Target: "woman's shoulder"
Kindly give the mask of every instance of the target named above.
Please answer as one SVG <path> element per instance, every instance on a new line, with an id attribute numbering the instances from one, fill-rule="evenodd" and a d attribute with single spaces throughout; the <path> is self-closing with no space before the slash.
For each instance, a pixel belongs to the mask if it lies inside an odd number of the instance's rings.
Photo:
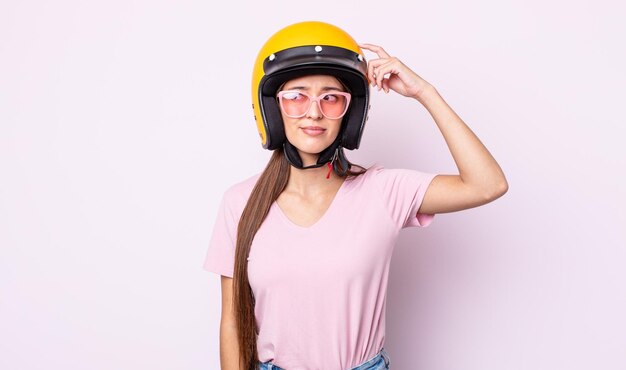
<path id="1" fill-rule="evenodd" d="M 423 173 L 425 172 L 416 169 L 392 167 L 388 167 L 379 162 L 375 162 L 375 163 L 368 167 L 367 166 L 367 171 L 363 174 L 370 178 L 384 178 L 396 176 L 411 172 L 416 173 Z"/>
<path id="2" fill-rule="evenodd" d="M 424 177 L 430 173 L 428 173 L 413 169 L 403 168 L 388 167 L 379 162 L 375 162 L 371 166 L 365 167 L 366 171 L 360 175 L 351 177 L 353 183 L 352 187 L 358 188 L 363 191 L 367 190 L 372 191 L 376 191 L 380 190 L 381 186 L 384 187 L 396 185 L 408 178 L 413 178 Z"/>
<path id="3" fill-rule="evenodd" d="M 253 189 L 256 184 L 262 173 L 260 172 L 253 175 L 246 177 L 241 180 L 237 181 L 226 188 L 223 195 L 225 200 L 232 203 L 245 205 Z"/>
<path id="4" fill-rule="evenodd" d="M 356 169 L 361 168 L 365 170 L 361 174 L 354 176 L 349 176 L 347 179 L 351 181 L 365 181 L 383 169 L 385 169 L 383 165 L 377 162 L 376 162 L 368 166 L 358 166 L 357 168 L 351 167 L 351 170 L 355 171 Z"/>
<path id="5" fill-rule="evenodd" d="M 351 165 L 351 171 L 356 172 L 362 172 L 354 175 L 347 176 L 345 180 L 346 184 L 342 187 L 346 188 L 345 193 L 354 191 L 359 192 L 365 191 L 371 187 L 367 186 L 372 182 L 372 178 L 382 167 L 379 163 L 375 163 L 367 166 L 363 165 Z"/>

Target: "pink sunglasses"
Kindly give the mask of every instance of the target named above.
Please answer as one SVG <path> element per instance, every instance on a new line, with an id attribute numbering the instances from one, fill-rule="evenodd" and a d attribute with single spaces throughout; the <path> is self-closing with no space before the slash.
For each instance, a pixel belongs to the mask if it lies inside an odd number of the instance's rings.
<path id="1" fill-rule="evenodd" d="M 302 91 L 294 90 L 288 90 L 284 91 L 280 91 L 277 95 L 281 109 L 285 115 L 291 118 L 300 118 L 306 115 L 309 111 L 313 102 L 316 102 L 323 116 L 329 119 L 337 119 L 342 117 L 347 111 L 351 98 L 351 94 L 346 92 L 335 91 L 324 93 L 315 98 Z"/>

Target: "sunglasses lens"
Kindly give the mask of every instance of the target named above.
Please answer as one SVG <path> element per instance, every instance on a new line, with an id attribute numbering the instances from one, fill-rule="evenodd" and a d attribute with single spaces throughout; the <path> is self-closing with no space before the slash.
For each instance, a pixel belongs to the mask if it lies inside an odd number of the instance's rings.
<path id="1" fill-rule="evenodd" d="M 341 117 L 345 111 L 347 103 L 346 97 L 342 95 L 329 93 L 323 96 L 320 100 L 320 104 L 323 114 L 327 117 L 332 119 Z"/>
<path id="2" fill-rule="evenodd" d="M 303 115 L 308 110 L 310 103 L 310 99 L 305 95 L 298 92 L 287 92 L 282 95 L 281 105 L 283 110 L 286 115 L 290 116 L 295 117 Z"/>
<path id="3" fill-rule="evenodd" d="M 295 91 L 282 93 L 281 106 L 285 114 L 292 117 L 299 117 L 304 115 L 309 110 L 311 103 L 311 99 L 306 95 Z M 338 94 L 329 93 L 321 95 L 319 102 L 323 115 L 331 119 L 335 119 L 341 117 L 345 112 L 348 100 L 345 96 Z"/>

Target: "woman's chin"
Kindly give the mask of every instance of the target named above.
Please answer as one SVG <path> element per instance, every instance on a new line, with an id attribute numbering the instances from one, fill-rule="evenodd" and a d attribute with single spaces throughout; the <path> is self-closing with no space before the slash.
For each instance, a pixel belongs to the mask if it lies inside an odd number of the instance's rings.
<path id="1" fill-rule="evenodd" d="M 301 155 L 312 156 L 318 156 L 322 151 L 328 147 L 328 145 L 326 146 L 318 145 L 316 146 L 305 146 L 297 147 L 299 152 Z"/>
<path id="2" fill-rule="evenodd" d="M 305 140 L 303 141 L 299 141 L 295 143 L 290 141 L 298 150 L 300 152 L 311 155 L 318 155 L 322 151 L 332 144 L 332 141 L 328 142 L 329 141 L 313 140 Z"/>

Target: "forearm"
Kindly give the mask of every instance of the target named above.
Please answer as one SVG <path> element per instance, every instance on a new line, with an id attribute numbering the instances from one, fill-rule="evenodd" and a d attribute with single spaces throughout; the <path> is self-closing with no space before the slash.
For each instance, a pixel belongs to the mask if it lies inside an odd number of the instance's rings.
<path id="1" fill-rule="evenodd" d="M 417 99 L 430 113 L 442 134 L 459 171 L 461 179 L 467 186 L 482 192 L 490 196 L 506 192 L 508 185 L 502 169 L 480 140 L 444 100 L 433 86 L 429 85 Z"/>
<path id="2" fill-rule="evenodd" d="M 234 322 L 229 322 L 221 321 L 220 328 L 220 364 L 221 370 L 244 370 L 239 361 L 240 357 L 236 326 Z"/>

